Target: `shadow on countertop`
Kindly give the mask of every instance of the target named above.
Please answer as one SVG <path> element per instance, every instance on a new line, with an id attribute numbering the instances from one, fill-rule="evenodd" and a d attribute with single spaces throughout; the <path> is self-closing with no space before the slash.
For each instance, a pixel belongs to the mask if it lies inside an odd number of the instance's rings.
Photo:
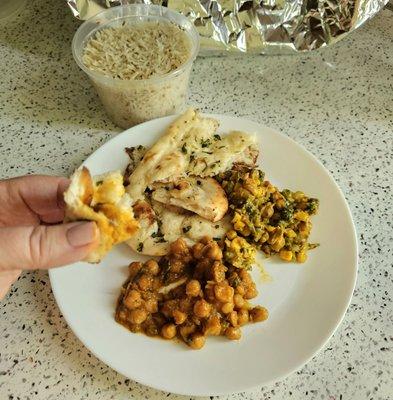
<path id="1" fill-rule="evenodd" d="M 66 4 L 61 7 L 57 1 L 46 0 L 26 2 L 25 8 L 20 11 L 19 15 L 13 16 L 0 22 L 0 55 L 3 59 L 0 66 L 0 74 L 3 78 L 1 83 L 2 89 L 0 107 L 3 115 L 15 121 L 21 121 L 26 124 L 73 125 L 94 130 L 116 132 L 120 131 L 107 117 L 95 92 L 88 79 L 74 62 L 71 50 L 71 40 L 80 23 L 72 15 Z"/>

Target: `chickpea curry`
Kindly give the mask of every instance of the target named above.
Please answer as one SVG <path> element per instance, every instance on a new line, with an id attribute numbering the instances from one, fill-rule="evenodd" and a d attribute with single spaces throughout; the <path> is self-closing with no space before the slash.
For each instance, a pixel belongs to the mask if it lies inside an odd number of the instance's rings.
<path id="1" fill-rule="evenodd" d="M 158 260 L 150 260 L 144 263 L 134 262 L 129 265 L 129 276 L 122 288 L 116 311 L 116 321 L 133 332 L 140 332 L 150 336 L 161 337 L 165 339 L 179 339 L 193 349 L 199 349 L 203 347 L 208 336 L 224 336 L 231 340 L 239 340 L 241 336 L 241 328 L 244 324 L 265 321 L 268 317 L 268 311 L 265 307 L 251 305 L 249 300 L 257 296 L 258 292 L 256 286 L 247 270 L 238 268 L 224 259 L 222 248 L 223 244 L 209 238 L 205 237 L 189 248 L 181 237 L 171 244 L 169 253 Z"/>
<path id="2" fill-rule="evenodd" d="M 129 276 L 122 288 L 116 311 L 116 321 L 135 333 L 140 332 L 149 336 L 167 339 L 179 339 L 193 349 L 202 349 L 208 336 L 223 336 L 231 340 L 240 340 L 241 328 L 244 324 L 265 321 L 269 316 L 265 307 L 251 305 L 249 301 L 257 296 L 258 291 L 248 271 L 255 262 L 256 252 L 260 249 L 266 256 L 277 255 L 285 261 L 305 262 L 308 250 L 318 246 L 308 242 L 312 224 L 310 218 L 317 213 L 319 203 L 317 199 L 308 197 L 300 191 L 280 190 L 264 179 L 264 173 L 260 170 L 239 167 L 215 176 L 227 195 L 232 228 L 221 238 L 204 237 L 190 247 L 181 237 L 170 244 L 169 253 L 157 260 L 152 259 L 144 263 L 132 262 L 129 266 Z"/>

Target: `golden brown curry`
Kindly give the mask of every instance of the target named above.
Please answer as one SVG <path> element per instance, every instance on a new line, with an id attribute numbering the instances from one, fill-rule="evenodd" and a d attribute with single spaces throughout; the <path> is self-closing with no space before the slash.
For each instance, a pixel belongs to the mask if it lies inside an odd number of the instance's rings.
<path id="1" fill-rule="evenodd" d="M 149 336 L 160 336 L 166 339 L 179 338 L 193 349 L 203 348 L 207 336 L 224 336 L 232 340 L 238 340 L 241 336 L 240 327 L 250 322 L 265 321 L 268 317 L 268 311 L 263 307 L 250 305 L 249 300 L 257 296 L 258 292 L 249 272 L 225 263 L 222 251 L 218 243 L 206 236 L 193 246 L 189 248 L 181 238 L 171 244 L 169 254 L 158 261 L 150 260 L 144 263 L 134 262 L 129 265 L 129 276 L 122 288 L 116 311 L 116 320 L 133 332 L 142 332 Z"/>

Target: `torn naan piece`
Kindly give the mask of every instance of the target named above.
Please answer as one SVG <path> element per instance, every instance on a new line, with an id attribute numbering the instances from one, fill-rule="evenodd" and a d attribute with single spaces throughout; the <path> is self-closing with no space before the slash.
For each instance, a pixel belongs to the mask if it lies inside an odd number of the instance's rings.
<path id="1" fill-rule="evenodd" d="M 138 223 L 134 217 L 131 198 L 125 191 L 122 174 L 118 171 L 112 172 L 92 178 L 89 171 L 86 167 L 82 167 L 75 172 L 72 176 L 70 185 L 64 194 L 64 199 L 66 204 L 65 217 L 65 222 L 76 221 L 92 221 L 96 222 L 99 232 L 99 244 L 97 248 L 88 255 L 85 261 L 92 263 L 98 263 L 113 246 L 129 239 L 138 229 Z"/>
<path id="2" fill-rule="evenodd" d="M 128 184 L 127 191 L 139 206 L 133 209 L 141 227 L 138 233 L 127 242 L 135 250 L 143 254 L 160 256 L 168 253 L 170 243 L 181 237 L 190 245 L 207 235 L 219 239 L 232 227 L 228 218 L 224 217 L 228 209 L 228 203 L 225 193 L 214 177 L 220 173 L 235 167 L 245 166 L 251 168 L 255 166 L 258 153 L 255 136 L 236 131 L 222 136 L 216 133 L 219 125 L 217 120 L 201 116 L 197 111 L 190 109 L 171 124 L 167 130 L 150 149 L 146 150 L 142 147 L 126 149 L 131 161 L 125 172 L 125 179 Z M 144 212 L 137 212 L 141 203 L 145 209 Z"/>
<path id="3" fill-rule="evenodd" d="M 144 199 L 146 188 L 150 188 L 154 182 L 173 182 L 182 177 L 189 176 L 212 177 L 231 168 L 236 164 L 254 166 L 258 155 L 255 136 L 237 131 L 221 136 L 216 133 L 219 125 L 217 120 L 201 116 L 197 111 L 190 109 L 172 123 L 163 135 L 145 154 L 128 179 L 127 191 L 134 200 Z"/>
<path id="4" fill-rule="evenodd" d="M 172 183 L 154 183 L 151 187 L 153 191 L 151 195 L 152 199 L 164 204 L 169 205 L 176 206 L 192 212 L 210 221 L 215 222 L 223 218 L 228 209 L 228 201 L 225 192 L 219 183 L 214 179 L 209 177 L 203 178 L 192 176 L 181 178 Z"/>
<path id="5" fill-rule="evenodd" d="M 164 236 L 161 232 L 161 220 L 152 207 L 150 203 L 144 200 L 138 200 L 134 206 L 134 213 L 136 218 L 139 223 L 140 228 L 134 236 L 127 241 L 127 244 L 135 251 L 142 254 L 154 256 L 166 255 L 169 250 L 169 243 L 162 237 Z"/>
<path id="6" fill-rule="evenodd" d="M 140 145 L 139 146 L 133 147 L 126 147 L 125 150 L 129 158 L 129 162 L 127 166 L 123 176 L 124 178 L 124 184 L 126 187 L 129 183 L 129 178 L 130 176 L 134 171 L 137 165 L 139 164 L 147 150 L 144 146 Z"/>
<path id="7" fill-rule="evenodd" d="M 180 237 L 184 239 L 188 245 L 192 245 L 205 236 L 213 237 L 218 240 L 222 238 L 228 230 L 232 228 L 230 221 L 230 217 L 226 216 L 218 222 L 211 222 L 195 214 L 173 206 L 168 207 L 163 204 L 152 200 L 152 206 L 149 211 L 145 211 L 143 216 L 141 215 L 137 218 L 141 226 L 141 228 L 127 243 L 133 250 L 145 255 L 156 256 L 166 255 L 169 251 L 170 244 Z M 144 203 L 144 207 L 149 207 L 148 203 Z M 153 214 L 155 218 L 151 218 Z"/>

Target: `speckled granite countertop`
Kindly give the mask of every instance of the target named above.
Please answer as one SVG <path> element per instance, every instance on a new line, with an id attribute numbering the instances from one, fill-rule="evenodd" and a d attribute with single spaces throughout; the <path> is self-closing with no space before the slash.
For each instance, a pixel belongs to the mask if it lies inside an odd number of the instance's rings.
<path id="1" fill-rule="evenodd" d="M 344 321 L 328 345 L 303 368 L 283 381 L 251 392 L 225 397 L 229 399 L 321 399 L 332 400 L 393 399 L 393 286 L 392 253 L 393 51 L 393 13 L 385 10 L 360 30 L 332 48 L 318 53 L 295 57 L 198 59 L 193 73 L 191 102 L 205 111 L 244 116 L 280 130 L 305 146 L 331 171 L 347 198 L 357 227 L 360 249 L 359 275 L 354 297 Z M 29 173 L 68 174 L 94 150 L 119 131 L 107 119 L 89 83 L 73 62 L 70 49 L 72 36 L 78 25 L 61 0 L 31 0 L 19 17 L 0 23 L 0 164 L 1 178 Z M 141 398 L 150 399 L 180 399 L 180 396 L 155 391 L 126 379 L 107 367 L 86 350 L 69 329 L 61 316 L 53 298 L 47 272 L 25 273 L 0 305 L 0 399 L 93 399 L 97 400 Z"/>

